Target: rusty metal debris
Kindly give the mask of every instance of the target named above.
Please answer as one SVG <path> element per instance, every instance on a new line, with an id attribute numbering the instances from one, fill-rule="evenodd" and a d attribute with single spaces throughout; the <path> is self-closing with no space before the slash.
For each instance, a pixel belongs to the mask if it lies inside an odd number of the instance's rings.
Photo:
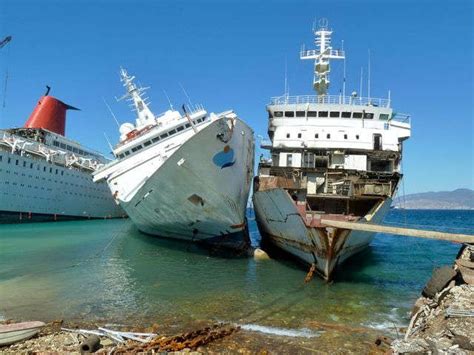
<path id="1" fill-rule="evenodd" d="M 305 283 L 307 283 L 311 281 L 313 277 L 316 270 L 316 264 L 314 263 L 312 263 L 310 268 L 304 280 Z"/>
<path id="2" fill-rule="evenodd" d="M 212 326 L 199 329 L 195 331 L 184 333 L 178 335 L 165 337 L 158 337 L 146 344 L 137 344 L 123 345 L 114 349 L 110 354 L 124 354 L 141 352 L 156 351 L 170 352 L 171 351 L 180 351 L 184 349 L 189 349 L 194 350 L 213 341 L 229 336 L 240 329 L 240 327 L 221 324 L 217 324 Z"/>
<path id="3" fill-rule="evenodd" d="M 397 339 L 390 345 L 394 354 L 413 353 L 466 353 L 466 351 L 474 351 L 474 341 L 472 337 L 474 333 L 474 286 L 469 278 L 465 278 L 459 268 L 459 260 L 470 260 L 473 255 L 473 246 L 466 245 L 461 248 L 453 268 L 455 276 L 449 276 L 453 279 L 448 281 L 448 285 L 441 290 L 437 286 L 434 294 L 430 293 L 429 297 L 424 294 L 416 303 L 410 323 L 406 331 L 404 339 Z M 442 280 L 438 285 L 444 285 L 446 280 Z"/>

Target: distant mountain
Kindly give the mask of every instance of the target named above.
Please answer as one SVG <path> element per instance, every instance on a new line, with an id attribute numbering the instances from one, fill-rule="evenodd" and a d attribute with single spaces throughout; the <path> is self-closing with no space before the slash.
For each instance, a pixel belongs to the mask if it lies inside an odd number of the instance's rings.
<path id="1" fill-rule="evenodd" d="M 474 190 L 462 188 L 452 191 L 430 192 L 411 194 L 404 196 L 399 196 L 393 200 L 392 206 L 396 208 L 419 209 L 430 209 L 469 210 L 474 209 Z"/>

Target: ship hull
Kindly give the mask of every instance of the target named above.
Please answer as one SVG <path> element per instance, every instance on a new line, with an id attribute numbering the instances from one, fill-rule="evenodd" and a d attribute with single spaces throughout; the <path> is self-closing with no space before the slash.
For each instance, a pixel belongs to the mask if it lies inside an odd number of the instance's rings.
<path id="1" fill-rule="evenodd" d="M 262 236 L 262 243 L 264 247 L 277 248 L 282 250 L 306 265 L 314 265 L 317 273 L 325 280 L 331 280 L 337 267 L 342 268 L 344 261 L 367 248 L 376 234 L 367 232 L 343 230 L 336 228 L 315 227 L 308 224 L 287 192 L 280 188 L 267 190 L 255 192 L 253 198 L 255 214 L 259 230 Z M 369 215 L 358 222 L 369 222 L 380 223 L 389 209 L 391 198 L 386 197 Z"/>
<path id="2" fill-rule="evenodd" d="M 92 181 L 91 173 L 76 168 L 68 168 L 50 163 L 44 160 L 24 155 L 17 154 L 4 150 L 0 150 L 0 223 L 16 223 L 54 221 L 81 219 L 110 218 L 117 218 L 125 216 L 124 212 L 114 201 L 111 197 L 107 186 L 104 182 L 97 184 Z"/>
<path id="3" fill-rule="evenodd" d="M 247 246 L 248 242 L 245 213 L 253 172 L 254 147 L 252 130 L 241 120 L 235 118 L 233 127 L 230 132 L 226 117 L 215 121 L 188 140 L 180 147 L 152 174 L 128 202 L 120 201 L 121 205 L 136 225 L 139 230 L 147 234 L 196 242 L 215 244 L 225 247 L 240 248 Z M 113 180 L 108 183 L 113 184 Z"/>

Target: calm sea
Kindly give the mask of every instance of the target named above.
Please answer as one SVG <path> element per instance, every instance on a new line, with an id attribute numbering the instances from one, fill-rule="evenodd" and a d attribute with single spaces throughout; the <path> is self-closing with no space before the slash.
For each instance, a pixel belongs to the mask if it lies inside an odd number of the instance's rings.
<path id="1" fill-rule="evenodd" d="M 206 250 L 191 244 L 157 238 L 139 233 L 129 220 L 98 220 L 90 221 L 10 225 L 0 225 L 0 317 L 21 320 L 45 320 L 62 319 L 70 321 L 97 322 L 104 321 L 124 323 L 158 323 L 180 328 L 204 321 L 227 321 L 254 327 L 260 326 L 299 330 L 311 328 L 315 321 L 341 323 L 356 327 L 363 326 L 388 330 L 408 324 L 407 314 L 435 266 L 452 263 L 460 246 L 451 243 L 379 234 L 367 251 L 350 261 L 332 284 L 326 284 L 317 278 L 307 285 L 303 281 L 307 271 L 289 261 L 276 260 L 256 261 L 251 258 L 228 258 L 212 255 Z M 405 225 L 453 232 L 474 233 L 474 211 L 434 211 L 392 210 L 386 218 L 386 224 Z M 257 245 L 260 238 L 254 221 L 250 221 L 252 242 Z"/>

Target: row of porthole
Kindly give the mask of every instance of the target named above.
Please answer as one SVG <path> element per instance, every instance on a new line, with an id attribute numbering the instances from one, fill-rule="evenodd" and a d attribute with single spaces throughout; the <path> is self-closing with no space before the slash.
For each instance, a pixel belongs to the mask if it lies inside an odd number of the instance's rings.
<path id="1" fill-rule="evenodd" d="M 69 174 L 66 172 L 66 176 L 76 177 L 79 178 L 87 180 L 92 179 L 91 175 L 90 177 L 81 176 L 77 174 Z M 21 165 L 26 168 L 28 164 L 30 169 L 34 169 L 35 164 L 33 163 L 28 163 L 27 161 L 23 161 Z M 66 168 L 55 168 L 55 174 L 60 174 L 62 177 L 64 174 L 64 170 L 60 170 L 60 169 L 64 169 L 66 170 Z M 15 159 L 15 165 L 17 166 L 21 166 L 20 164 L 21 160 L 19 159 Z M 13 159 L 10 157 L 5 161 L 9 164 L 11 164 Z M 36 170 L 41 170 L 41 165 L 38 163 L 36 167 Z M 47 166 L 43 166 L 43 171 L 47 173 Z M 49 173 L 53 173 L 53 168 L 49 166 Z M 3 160 L 3 156 L 1 154 L 0 156 L 0 162 L 4 161 Z"/>
<path id="2" fill-rule="evenodd" d="M 81 185 L 65 182 L 64 181 L 64 185 L 66 185 L 75 186 L 80 188 L 85 189 L 88 187 L 86 186 Z M 101 189 L 90 186 L 89 188 L 96 191 L 105 190 L 106 188 L 104 184 L 102 189 Z M 5 170 L 5 173 L 9 174 L 10 172 L 10 170 Z M 45 177 L 41 177 L 42 180 L 46 181 L 46 179 Z M 16 172 L 12 172 L 15 174 L 13 175 L 17 175 L 20 173 Z M 33 177 L 32 175 L 28 175 L 28 177 L 32 179 Z M 39 180 L 40 178 L 40 176 L 36 176 L 35 178 Z M 53 181 L 56 183 L 58 183 L 57 179 Z M 62 180 L 58 182 L 61 184 L 63 184 Z M 50 179 L 48 179 L 49 182 L 54 182 Z M 27 177 L 26 176 L 23 172 L 22 175 L 23 176 Z M 0 169 L 0 173 L 2 170 L 3 169 Z"/>
<path id="3" fill-rule="evenodd" d="M 80 193 L 74 192 L 65 191 L 64 193 L 66 194 L 84 197 L 99 199 L 103 200 L 107 200 L 109 198 L 107 197 L 101 197 L 93 195 L 84 195 Z M 27 188 L 31 188 L 45 190 L 45 188 L 43 187 L 34 186 L 34 187 L 31 185 L 27 185 Z M 11 182 L 13 186 L 17 186 L 19 184 L 15 182 Z M 10 183 L 9 181 L 5 181 L 4 184 L 6 185 L 10 185 Z M 47 188 L 46 191 L 51 192 L 52 192 L 52 189 L 51 188 Z M 24 187 L 25 186 L 24 184 L 20 184 L 20 187 Z"/>
<path id="4" fill-rule="evenodd" d="M 326 139 L 330 139 L 331 138 L 331 134 L 329 133 L 326 134 Z M 316 139 L 320 138 L 319 137 L 319 133 L 316 133 L 314 137 Z M 358 141 L 360 137 L 360 136 L 358 134 L 354 136 Z M 290 133 L 287 133 L 286 136 L 286 138 L 291 138 L 291 137 Z M 302 138 L 302 133 L 298 133 L 297 137 L 300 138 Z M 348 140 L 348 135 L 346 134 L 344 134 L 344 139 Z"/>
<path id="5" fill-rule="evenodd" d="M 326 117 L 335 118 L 356 118 L 373 119 L 375 116 L 375 114 L 371 112 L 354 112 L 324 111 L 277 111 L 273 112 L 269 111 L 269 119 L 274 117 L 279 118 L 284 117 L 291 118 L 295 116 L 299 118 L 309 117 L 313 117 L 328 118 Z M 383 113 L 378 116 L 382 120 L 388 120 L 390 114 L 383 114 Z"/>

